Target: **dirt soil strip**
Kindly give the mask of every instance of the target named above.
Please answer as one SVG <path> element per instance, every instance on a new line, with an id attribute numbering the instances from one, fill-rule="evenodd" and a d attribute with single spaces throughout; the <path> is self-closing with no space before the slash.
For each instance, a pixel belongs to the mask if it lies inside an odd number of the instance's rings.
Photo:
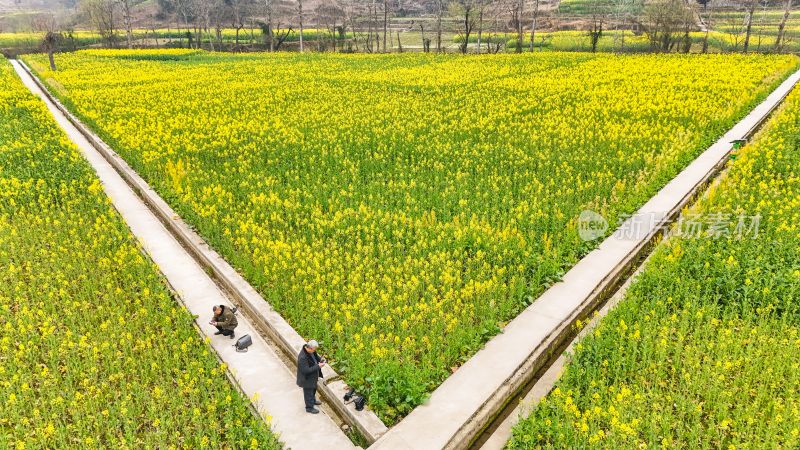
<path id="1" fill-rule="evenodd" d="M 573 326 L 578 319 L 582 320 L 613 294 L 638 266 L 654 242 L 692 199 L 703 190 L 723 166 L 733 147 L 732 142 L 749 138 L 800 80 L 800 70 L 791 75 L 745 117 L 691 163 L 595 249 L 568 271 L 561 281 L 547 290 L 532 304 L 506 326 L 502 333 L 496 336 L 433 392 L 428 402 L 417 408 L 369 448 L 384 450 L 418 450 L 461 449 L 469 447 L 519 395 L 554 359 L 574 336 Z"/>
<path id="2" fill-rule="evenodd" d="M 253 338 L 253 345 L 244 353 L 237 352 L 232 345 L 235 340 L 213 334 L 218 330 L 208 323 L 212 314 L 212 305 L 232 304 L 231 300 L 164 225 L 109 163 L 40 88 L 18 61 L 12 61 L 14 68 L 26 86 L 45 103 L 57 122 L 93 167 L 102 183 L 104 190 L 148 255 L 153 260 L 189 311 L 198 317 L 195 322 L 225 364 L 243 392 L 250 397 L 255 407 L 268 422 L 284 444 L 291 449 L 352 449 L 356 448 L 330 416 L 324 413 L 313 415 L 306 413 L 303 405 L 302 392 L 295 384 L 294 368 L 287 366 L 275 350 L 262 337 L 248 318 L 240 314 L 236 337 L 248 334 Z"/>

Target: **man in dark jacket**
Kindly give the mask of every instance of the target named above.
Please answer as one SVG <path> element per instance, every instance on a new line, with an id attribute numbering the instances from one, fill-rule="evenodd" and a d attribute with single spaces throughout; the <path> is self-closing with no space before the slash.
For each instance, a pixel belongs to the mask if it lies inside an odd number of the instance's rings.
<path id="1" fill-rule="evenodd" d="M 310 340 L 305 344 L 298 355 L 297 362 L 297 385 L 303 389 L 306 412 L 314 414 L 320 413 L 314 406 L 322 404 L 316 398 L 317 383 L 318 379 L 322 377 L 322 368 L 325 364 L 324 358 L 320 358 L 316 351 L 319 345 L 316 340 Z"/>
<path id="2" fill-rule="evenodd" d="M 232 339 L 234 336 L 234 329 L 238 326 L 238 322 L 232 310 L 224 305 L 217 305 L 213 307 L 214 316 L 210 324 L 215 326 L 218 331 L 213 334 L 227 336 Z"/>

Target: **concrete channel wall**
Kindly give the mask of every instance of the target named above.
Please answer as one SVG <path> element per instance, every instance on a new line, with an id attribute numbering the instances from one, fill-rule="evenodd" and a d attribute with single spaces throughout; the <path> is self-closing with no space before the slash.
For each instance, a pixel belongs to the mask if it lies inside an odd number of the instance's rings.
<path id="1" fill-rule="evenodd" d="M 614 291 L 635 267 L 650 246 L 680 212 L 707 184 L 725 163 L 735 141 L 747 140 L 781 102 L 800 79 L 800 70 L 791 75 L 761 103 L 673 179 L 621 226 L 618 230 L 637 230 L 634 236 L 617 232 L 604 240 L 599 247 L 582 259 L 564 276 L 563 280 L 547 290 L 459 369 L 434 391 L 427 403 L 417 408 L 369 448 L 378 450 L 443 449 L 466 449 L 506 406 L 508 401 L 526 386 L 572 335 L 572 328 L 577 320 L 583 319 Z"/>
<path id="2" fill-rule="evenodd" d="M 178 215 L 119 155 L 76 117 L 48 91 L 46 87 L 24 62 L 18 61 L 19 67 L 23 68 L 56 107 L 136 192 L 161 221 L 202 266 L 210 271 L 216 281 L 242 310 L 260 331 L 267 334 L 282 352 L 284 361 L 294 367 L 297 355 L 306 341 L 248 282 L 181 219 Z M 387 428 L 376 414 L 367 408 L 357 412 L 352 404 L 346 404 L 343 397 L 347 390 L 347 386 L 329 365 L 323 369 L 324 379 L 320 380 L 319 391 L 346 423 L 357 430 L 370 444 L 386 432 Z"/>
<path id="3" fill-rule="evenodd" d="M 480 450 L 502 450 L 511 437 L 514 425 L 519 421 L 527 417 L 544 397 L 551 391 L 562 374 L 568 360 L 566 353 L 574 351 L 575 345 L 595 328 L 603 317 L 607 315 L 623 298 L 630 285 L 650 258 L 651 253 L 643 262 L 636 271 L 632 274 L 600 309 L 596 313 L 591 315 L 591 319 L 569 343 L 562 354 L 557 357 L 544 373 L 536 379 L 530 389 L 521 399 L 516 406 L 512 405 L 513 409 L 506 417 L 498 422 L 479 445 L 473 445 L 473 448 L 480 448 Z"/>

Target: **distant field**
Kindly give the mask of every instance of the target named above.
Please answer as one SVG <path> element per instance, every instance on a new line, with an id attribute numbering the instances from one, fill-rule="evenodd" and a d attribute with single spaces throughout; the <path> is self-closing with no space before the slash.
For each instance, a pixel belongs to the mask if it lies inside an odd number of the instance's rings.
<path id="1" fill-rule="evenodd" d="M 614 0 L 561 0 L 559 4 L 558 11 L 559 13 L 576 15 L 584 15 L 601 12 L 605 13 L 611 10 L 615 4 Z"/>
<path id="2" fill-rule="evenodd" d="M 774 38 L 778 33 L 778 28 L 783 16 L 783 10 L 771 9 L 756 9 L 753 16 L 752 23 L 752 33 L 757 35 L 760 34 Z M 723 11 L 717 12 L 712 15 L 714 29 L 721 31 L 738 35 L 742 35 L 742 40 L 746 27 L 746 13 L 742 11 Z M 793 11 L 787 20 L 785 28 L 787 35 L 791 40 L 796 41 L 800 39 L 800 12 Z"/>
<path id="3" fill-rule="evenodd" d="M 110 142 L 143 177 L 268 299 L 303 336 L 321 339 L 327 354 L 349 383 L 368 393 L 370 405 L 390 424 L 422 402 L 426 395 L 593 246 L 579 239 L 574 219 L 586 208 L 597 210 L 614 224 L 621 215 L 635 210 L 799 63 L 792 56 L 628 56 L 552 53 L 465 58 L 455 55 L 212 54 L 177 50 L 153 52 L 88 51 L 58 55 L 59 72 L 47 72 L 44 56 L 26 58 L 67 104 Z"/>

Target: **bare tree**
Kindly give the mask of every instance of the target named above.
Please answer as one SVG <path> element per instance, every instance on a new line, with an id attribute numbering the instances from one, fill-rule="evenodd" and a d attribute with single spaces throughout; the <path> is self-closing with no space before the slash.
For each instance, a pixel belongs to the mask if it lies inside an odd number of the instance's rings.
<path id="1" fill-rule="evenodd" d="M 278 51 L 287 38 L 294 32 L 293 28 L 290 26 L 287 30 L 278 31 L 277 35 L 277 39 L 275 47 L 275 51 Z M 277 29 L 280 30 L 280 26 L 276 26 Z"/>
<path id="2" fill-rule="evenodd" d="M 477 36 L 476 53 L 480 55 L 481 49 L 481 41 L 483 29 L 483 22 L 484 13 L 486 8 L 487 2 L 483 0 L 478 0 L 478 23 Z"/>
<path id="3" fill-rule="evenodd" d="M 210 26 L 214 0 L 178 0 L 185 2 L 185 7 L 187 11 L 187 27 L 191 24 L 191 31 L 187 31 L 187 36 L 189 39 L 191 48 L 191 40 L 194 36 L 194 48 L 202 48 L 204 39 L 207 37 L 209 41 L 209 46 L 213 51 L 213 44 L 210 34 Z"/>
<path id="4" fill-rule="evenodd" d="M 436 8 L 437 6 L 436 15 L 436 45 L 437 53 L 442 53 L 442 23 L 444 11 L 444 5 L 443 0 L 436 0 Z"/>
<path id="5" fill-rule="evenodd" d="M 50 68 L 53 72 L 57 70 L 54 57 L 54 54 L 59 48 L 64 39 L 63 34 L 58 30 L 62 28 L 61 21 L 53 14 L 45 14 L 34 18 L 31 25 L 37 31 L 45 31 L 45 34 L 40 44 L 41 50 L 48 55 Z"/>
<path id="6" fill-rule="evenodd" d="M 724 28 L 725 32 L 733 42 L 733 50 L 738 52 L 740 43 L 742 42 L 745 31 L 745 21 L 740 17 L 731 15 L 723 21 L 725 26 Z"/>
<path id="7" fill-rule="evenodd" d="M 461 41 L 459 47 L 461 52 L 465 54 L 467 53 L 470 37 L 477 23 L 475 0 L 456 0 L 451 3 L 449 9 L 450 15 L 456 17 L 460 17 L 460 21 L 462 26 L 457 33 Z"/>
<path id="8" fill-rule="evenodd" d="M 235 38 L 234 51 L 240 51 L 240 31 L 245 27 L 245 17 L 248 12 L 249 3 L 248 5 L 245 0 L 227 0 L 226 3 L 230 12 L 231 24 L 235 31 Z"/>
<path id="9" fill-rule="evenodd" d="M 48 31 L 45 35 L 42 41 L 42 50 L 47 53 L 49 61 L 50 69 L 55 72 L 57 69 L 54 58 L 54 54 L 57 50 L 60 44 L 63 40 L 63 35 L 60 33 L 52 31 Z"/>
<path id="10" fill-rule="evenodd" d="M 132 26 L 132 16 L 131 12 L 132 0 L 116 0 L 120 6 L 122 10 L 123 22 L 126 32 L 126 40 L 128 49 L 132 49 L 133 45 Z"/>
<path id="11" fill-rule="evenodd" d="M 782 47 L 782 42 L 784 38 L 785 30 L 785 26 L 788 19 L 790 15 L 792 4 L 792 0 L 786 0 L 784 6 L 784 12 L 778 27 L 778 32 L 774 46 L 775 51 L 781 51 Z"/>
<path id="12" fill-rule="evenodd" d="M 511 0 L 509 3 L 509 10 L 512 27 L 516 32 L 516 44 L 515 53 L 522 53 L 523 28 L 524 0 Z"/>
<path id="13" fill-rule="evenodd" d="M 700 19 L 702 23 L 702 28 L 701 28 L 704 33 L 701 52 L 704 54 L 708 52 L 708 43 L 710 30 L 713 25 L 713 0 L 704 0 L 701 4 L 703 8 L 704 15 L 700 15 Z"/>
<path id="14" fill-rule="evenodd" d="M 694 4 L 688 0 L 684 0 L 684 10 L 682 16 L 682 25 L 683 35 L 680 41 L 679 51 L 683 53 L 689 53 L 692 45 L 692 41 L 690 36 L 690 32 L 693 26 L 694 26 L 695 16 Z"/>
<path id="15" fill-rule="evenodd" d="M 114 32 L 115 22 L 115 0 L 84 0 L 80 5 L 93 27 L 110 48 L 115 46 L 115 36 Z"/>
<path id="16" fill-rule="evenodd" d="M 617 24 L 617 28 L 620 32 L 614 35 L 614 42 L 616 48 L 619 43 L 619 51 L 624 52 L 625 50 L 625 39 L 628 26 L 641 12 L 643 5 L 642 0 L 615 0 L 612 12 L 615 18 L 615 23 Z"/>
<path id="17" fill-rule="evenodd" d="M 378 40 L 375 37 L 373 40 L 373 34 L 375 23 L 375 11 L 377 7 L 375 0 L 371 0 L 371 1 L 367 6 L 367 34 L 366 34 L 364 47 L 367 52 L 373 52 L 373 42 Z"/>
<path id="18" fill-rule="evenodd" d="M 535 36 L 537 26 L 537 22 L 539 9 L 539 0 L 534 0 L 534 6 L 532 11 L 531 28 L 530 37 L 529 52 L 533 52 L 534 48 Z"/>
<path id="19" fill-rule="evenodd" d="M 600 40 L 603 35 L 604 30 L 608 17 L 609 12 L 605 5 L 596 2 L 592 4 L 590 11 L 589 26 L 587 33 L 590 40 L 591 50 L 592 52 L 596 52 Z"/>
<path id="20" fill-rule="evenodd" d="M 655 0 L 655 1 L 647 3 L 644 9 L 643 26 L 653 49 L 658 51 L 667 52 L 671 51 L 677 40 L 677 33 L 684 29 L 686 22 L 686 15 L 691 14 L 687 9 L 684 0 Z"/>
<path id="21" fill-rule="evenodd" d="M 507 15 L 508 9 L 506 4 L 495 0 L 486 0 L 482 3 L 483 9 L 483 16 L 479 23 L 479 30 L 482 35 L 479 40 L 484 41 L 483 35 L 487 35 L 485 42 L 487 54 L 497 53 L 504 47 L 507 40 L 505 31 L 508 25 L 507 20 Z M 498 34 L 497 30 L 502 28 L 503 34 Z"/>
<path id="22" fill-rule="evenodd" d="M 756 7 L 758 3 L 758 0 L 747 0 L 743 3 L 746 9 L 745 26 L 745 37 L 743 47 L 743 52 L 747 53 L 749 49 L 753 18 L 754 12 Z"/>
<path id="23" fill-rule="evenodd" d="M 425 33 L 424 24 L 421 20 L 419 24 L 419 25 L 421 36 L 423 52 L 428 53 L 430 50 L 431 39 L 430 38 L 426 38 Z"/>
<path id="24" fill-rule="evenodd" d="M 197 0 L 196 4 L 198 9 L 198 17 L 202 20 L 201 27 L 201 32 L 208 36 L 208 40 L 210 48 L 213 52 L 215 50 L 214 41 L 211 36 L 212 24 L 212 19 L 216 18 L 216 0 Z M 198 44 L 200 47 L 203 39 L 198 39 Z"/>
<path id="25" fill-rule="evenodd" d="M 183 23 L 186 29 L 187 36 L 191 37 L 190 26 L 190 22 L 194 22 L 197 8 L 195 0 L 169 0 L 172 7 L 175 11 L 178 17 L 183 20 Z M 189 47 L 191 47 L 192 43 L 190 38 Z M 180 29 L 180 22 L 178 22 L 178 26 Z"/>
<path id="26" fill-rule="evenodd" d="M 353 20 L 353 10 L 354 6 L 350 1 L 344 0 L 345 1 L 340 0 L 338 4 L 341 9 L 342 15 L 342 42 L 340 45 L 340 51 L 344 51 L 353 52 L 353 42 L 348 36 L 348 23 L 353 29 L 351 36 L 355 39 L 355 32 Z"/>
<path id="27" fill-rule="evenodd" d="M 387 41 L 388 19 L 388 0 L 383 0 L 383 15 L 384 13 L 383 22 L 383 51 L 386 52 L 387 50 Z"/>
<path id="28" fill-rule="evenodd" d="M 270 53 L 274 51 L 274 32 L 273 23 L 274 5 L 273 7 L 274 0 L 265 0 L 265 14 L 266 22 L 264 27 L 262 27 L 262 33 L 267 41 Z"/>
<path id="29" fill-rule="evenodd" d="M 345 39 L 344 20 L 342 18 L 342 25 L 339 27 L 339 20 L 344 14 L 342 8 L 332 0 L 321 0 L 316 9 L 316 23 L 320 25 L 324 24 L 327 31 L 327 37 L 329 37 L 332 49 L 335 53 L 338 41 Z M 319 50 L 324 50 L 327 46 L 322 35 L 320 35 L 317 41 Z"/>

